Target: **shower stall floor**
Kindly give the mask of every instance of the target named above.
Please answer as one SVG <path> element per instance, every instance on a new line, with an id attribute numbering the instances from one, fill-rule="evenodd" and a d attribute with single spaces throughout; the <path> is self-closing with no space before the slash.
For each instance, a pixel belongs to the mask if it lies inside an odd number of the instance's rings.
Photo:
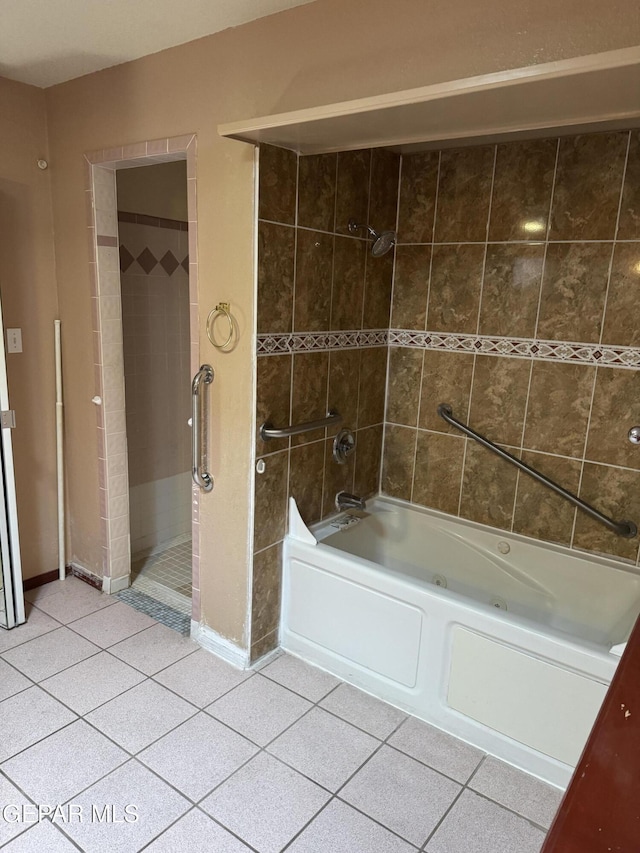
<path id="1" fill-rule="evenodd" d="M 192 574 L 192 552 L 191 537 L 183 541 L 170 543 L 168 547 L 161 551 L 144 552 L 140 554 L 133 555 L 131 569 L 131 589 L 142 593 L 186 615 L 191 616 Z"/>

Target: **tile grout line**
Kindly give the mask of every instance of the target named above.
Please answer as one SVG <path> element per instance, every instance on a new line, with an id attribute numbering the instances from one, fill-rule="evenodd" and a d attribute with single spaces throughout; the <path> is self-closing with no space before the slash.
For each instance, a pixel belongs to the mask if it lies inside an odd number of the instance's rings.
<path id="1" fill-rule="evenodd" d="M 606 316 L 613 269 L 613 263 L 615 255 L 617 237 L 619 229 L 627 168 L 630 148 L 631 136 L 630 130 L 627 136 L 627 140 L 624 163 L 621 178 L 620 192 L 611 248 L 608 268 L 607 281 L 601 319 L 601 327 L 598 342 L 601 347 L 603 344 L 603 340 Z"/>

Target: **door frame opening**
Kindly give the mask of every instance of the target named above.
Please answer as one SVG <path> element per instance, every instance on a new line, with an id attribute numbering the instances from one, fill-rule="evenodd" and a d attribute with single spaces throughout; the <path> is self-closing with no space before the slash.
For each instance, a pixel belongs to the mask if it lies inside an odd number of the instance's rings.
<path id="1" fill-rule="evenodd" d="M 91 274 L 95 391 L 94 401 L 96 416 L 102 555 L 103 591 L 113 594 L 129 586 L 131 570 L 129 484 L 127 448 L 123 337 L 116 185 L 116 170 L 186 159 L 189 252 L 190 354 L 190 370 L 192 377 L 200 366 L 198 318 L 197 212 L 196 205 L 196 134 L 158 139 L 85 154 L 87 182 L 86 194 Z M 199 502 L 200 490 L 192 483 L 191 492 L 192 567 L 192 627 L 200 621 Z"/>

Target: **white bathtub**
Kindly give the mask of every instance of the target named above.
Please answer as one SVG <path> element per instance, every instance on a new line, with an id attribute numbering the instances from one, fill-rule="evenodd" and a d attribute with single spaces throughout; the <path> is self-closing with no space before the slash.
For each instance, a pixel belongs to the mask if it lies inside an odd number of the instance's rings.
<path id="1" fill-rule="evenodd" d="M 619 659 L 610 649 L 625 642 L 640 608 L 640 573 L 613 560 L 587 556 L 383 497 L 370 502 L 365 513 L 349 513 L 360 519 L 341 530 L 333 526 L 346 518 L 306 528 L 291 498 L 289 533 L 285 542 L 281 644 L 288 651 L 321 666 L 349 682 L 559 787 L 565 786 L 578 759 Z"/>

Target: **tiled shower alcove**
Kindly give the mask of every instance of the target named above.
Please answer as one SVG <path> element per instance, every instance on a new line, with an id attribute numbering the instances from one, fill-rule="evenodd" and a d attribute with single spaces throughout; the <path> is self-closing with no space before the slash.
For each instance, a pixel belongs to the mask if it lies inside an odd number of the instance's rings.
<path id="1" fill-rule="evenodd" d="M 616 537 L 551 493 L 449 428 L 435 413 L 439 402 L 449 402 L 458 417 L 611 516 L 640 521 L 640 449 L 627 442 L 627 430 L 640 420 L 640 304 L 635 297 L 640 276 L 640 132 L 632 130 L 485 145 L 402 155 L 382 150 L 303 156 L 262 145 L 260 153 L 257 422 L 292 423 L 322 416 L 329 406 L 337 408 L 358 437 L 355 458 L 339 469 L 330 458 L 331 435 L 321 432 L 266 444 L 257 439 L 256 454 L 266 462 L 265 474 L 256 476 L 252 651 L 253 658 L 275 646 L 279 612 L 281 544 L 285 532 L 288 494 L 294 495 L 308 524 L 332 512 L 335 492 L 342 488 L 367 496 L 376 491 L 496 527 L 638 563 L 638 541 Z M 347 232 L 350 217 L 380 230 L 397 229 L 398 243 L 394 252 L 375 260 L 366 241 Z"/>

